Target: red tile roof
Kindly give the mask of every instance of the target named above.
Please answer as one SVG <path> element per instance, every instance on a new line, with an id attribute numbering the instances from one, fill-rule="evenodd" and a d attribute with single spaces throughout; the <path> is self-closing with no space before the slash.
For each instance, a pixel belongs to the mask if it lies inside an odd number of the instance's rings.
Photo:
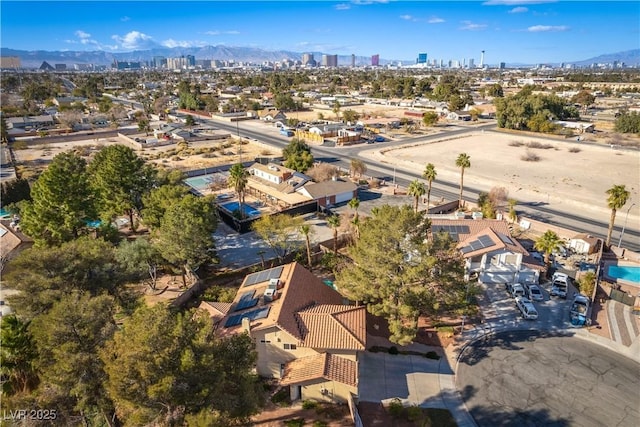
<path id="1" fill-rule="evenodd" d="M 357 387 L 357 362 L 335 355 L 327 353 L 322 353 L 317 355 L 296 359 L 289 362 L 285 365 L 284 375 L 280 382 L 283 386 L 321 379 L 339 382 L 353 387 Z"/>
<path id="2" fill-rule="evenodd" d="M 298 313 L 300 334 L 302 338 L 301 346 L 327 350 L 334 349 L 366 350 L 366 310 L 364 306 L 359 307 L 339 305 L 316 305 Z"/>

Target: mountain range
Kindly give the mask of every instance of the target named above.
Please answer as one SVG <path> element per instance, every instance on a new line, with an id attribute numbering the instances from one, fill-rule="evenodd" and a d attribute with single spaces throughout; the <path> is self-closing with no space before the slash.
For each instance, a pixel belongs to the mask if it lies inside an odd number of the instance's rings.
<path id="1" fill-rule="evenodd" d="M 281 50 L 274 51 L 248 47 L 232 47 L 220 45 L 188 48 L 159 48 L 126 52 L 88 51 L 45 51 L 41 50 L 33 51 L 17 50 L 9 48 L 0 48 L 0 56 L 19 56 L 23 68 L 38 68 L 44 60 L 52 64 L 84 64 L 109 65 L 116 61 L 146 61 L 151 60 L 156 56 L 169 57 L 179 57 L 183 55 L 192 55 L 197 59 L 231 60 L 237 62 L 261 63 L 266 61 L 301 60 L 303 53 Z M 640 66 L 640 48 L 622 52 L 606 54 L 584 60 L 567 63 L 583 66 L 595 63 L 611 63 L 615 61 L 631 66 Z M 367 65 L 371 63 L 371 58 L 366 56 L 355 56 L 356 65 Z M 380 58 L 380 65 L 402 62 L 404 64 L 411 64 L 415 60 L 390 60 Z M 338 65 L 351 64 L 351 55 L 338 55 Z M 312 52 L 316 61 L 320 62 L 323 54 L 322 52 Z M 526 64 L 516 64 L 521 66 Z"/>

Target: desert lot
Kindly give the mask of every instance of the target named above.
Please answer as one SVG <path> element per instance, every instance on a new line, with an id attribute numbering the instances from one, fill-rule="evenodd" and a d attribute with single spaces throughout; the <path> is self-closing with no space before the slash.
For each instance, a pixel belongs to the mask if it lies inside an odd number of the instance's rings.
<path id="1" fill-rule="evenodd" d="M 433 163 L 438 173 L 438 179 L 458 183 L 460 178 L 460 171 L 454 164 L 459 153 L 470 154 L 471 167 L 465 171 L 464 184 L 487 192 L 494 186 L 504 186 L 509 192 L 509 197 L 517 200 L 521 203 L 547 203 L 554 207 L 572 207 L 585 214 L 591 213 L 609 214 L 606 204 L 606 190 L 615 184 L 624 184 L 631 193 L 630 201 L 638 201 L 640 181 L 640 151 L 599 144 L 580 143 L 575 140 L 553 140 L 488 131 L 471 133 L 464 137 L 452 139 L 443 139 L 435 142 L 368 151 L 362 154 L 370 159 L 391 164 L 421 173 L 427 163 Z M 630 219 L 640 215 L 640 202 L 630 211 Z M 539 161 L 521 160 L 529 154 L 538 155 Z M 527 148 L 530 143 L 547 148 Z"/>

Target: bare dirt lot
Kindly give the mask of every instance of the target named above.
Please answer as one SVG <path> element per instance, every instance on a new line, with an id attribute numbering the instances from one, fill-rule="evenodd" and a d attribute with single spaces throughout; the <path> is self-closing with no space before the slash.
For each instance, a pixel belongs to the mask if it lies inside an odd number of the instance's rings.
<path id="1" fill-rule="evenodd" d="M 457 155 L 464 152 L 470 155 L 472 166 L 465 171 L 464 185 L 488 191 L 495 186 L 504 186 L 509 192 L 509 196 L 521 202 L 537 202 L 558 206 L 563 205 L 579 211 L 605 214 L 609 213 L 606 203 L 606 190 L 615 184 L 624 184 L 631 193 L 631 199 L 638 200 L 640 181 L 640 151 L 576 141 L 540 138 L 496 132 L 475 132 L 456 139 L 443 139 L 432 143 L 366 151 L 363 155 L 373 160 L 397 165 L 420 173 L 428 162 L 435 164 L 439 179 L 459 183 L 461 171 L 454 165 Z M 635 206 L 630 215 L 639 216 L 640 206 Z"/>

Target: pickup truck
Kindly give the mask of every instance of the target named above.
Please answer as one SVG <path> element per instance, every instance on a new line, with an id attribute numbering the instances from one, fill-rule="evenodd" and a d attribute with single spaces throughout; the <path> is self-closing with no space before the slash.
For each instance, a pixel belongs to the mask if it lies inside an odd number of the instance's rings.
<path id="1" fill-rule="evenodd" d="M 557 279 L 553 281 L 550 291 L 550 295 L 559 297 L 565 299 L 567 298 L 567 291 L 568 287 L 567 282 L 561 279 Z"/>
<path id="2" fill-rule="evenodd" d="M 570 316 L 571 324 L 575 326 L 584 326 L 589 324 L 590 320 L 587 316 L 589 305 L 589 299 L 585 296 L 580 294 L 575 296 L 570 309 Z"/>

